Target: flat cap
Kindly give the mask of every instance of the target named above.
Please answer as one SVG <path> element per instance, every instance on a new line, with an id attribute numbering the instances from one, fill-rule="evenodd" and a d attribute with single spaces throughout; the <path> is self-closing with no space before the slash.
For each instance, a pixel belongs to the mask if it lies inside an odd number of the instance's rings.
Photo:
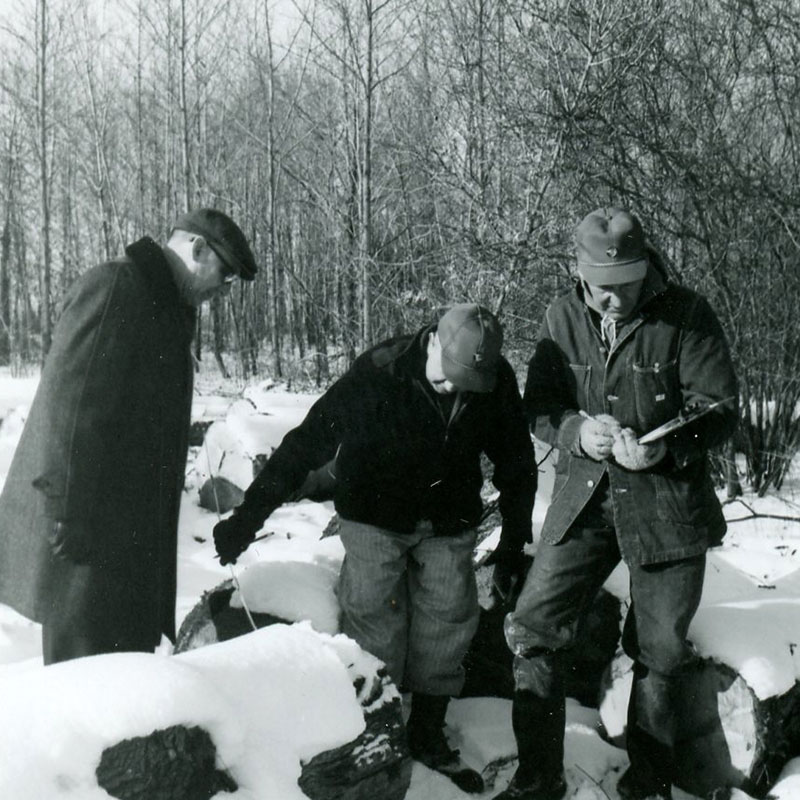
<path id="1" fill-rule="evenodd" d="M 257 266 L 252 252 L 244 234 L 231 218 L 219 210 L 207 208 L 200 208 L 185 213 L 179 217 L 173 228 L 182 230 L 202 236 L 225 264 L 243 280 L 252 281 L 257 273 Z"/>

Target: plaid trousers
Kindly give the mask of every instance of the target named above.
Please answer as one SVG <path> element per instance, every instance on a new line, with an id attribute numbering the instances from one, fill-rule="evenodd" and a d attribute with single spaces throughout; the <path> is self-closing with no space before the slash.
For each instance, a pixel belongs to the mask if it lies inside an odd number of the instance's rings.
<path id="1" fill-rule="evenodd" d="M 454 536 L 436 536 L 429 523 L 422 522 L 412 534 L 399 534 L 368 524 L 342 519 L 340 533 L 345 551 L 337 592 L 342 614 L 341 629 L 364 649 L 384 661 L 391 677 L 401 690 L 436 695 L 458 695 L 464 684 L 463 660 L 478 625 L 479 610 L 473 561 L 476 533 L 473 529 Z"/>

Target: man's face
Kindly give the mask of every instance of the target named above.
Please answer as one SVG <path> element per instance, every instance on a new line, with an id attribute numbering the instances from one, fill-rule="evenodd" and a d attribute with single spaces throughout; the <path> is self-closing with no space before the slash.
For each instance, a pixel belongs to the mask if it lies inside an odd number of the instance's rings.
<path id="1" fill-rule="evenodd" d="M 192 304 L 196 306 L 218 294 L 228 294 L 235 276 L 212 248 L 201 236 L 194 240 L 192 250 L 192 260 L 188 265 L 190 274 L 189 289 Z"/>
<path id="2" fill-rule="evenodd" d="M 598 311 L 616 321 L 621 321 L 627 319 L 633 311 L 638 301 L 644 280 L 638 280 L 632 282 L 609 285 L 591 285 L 584 280 L 583 284 L 586 292 L 588 292 Z"/>
<path id="3" fill-rule="evenodd" d="M 442 354 L 441 347 L 437 333 L 433 332 L 429 335 L 427 349 L 426 372 L 426 378 L 437 393 L 445 395 L 452 394 L 458 391 L 456 387 L 445 376 L 442 367 Z"/>

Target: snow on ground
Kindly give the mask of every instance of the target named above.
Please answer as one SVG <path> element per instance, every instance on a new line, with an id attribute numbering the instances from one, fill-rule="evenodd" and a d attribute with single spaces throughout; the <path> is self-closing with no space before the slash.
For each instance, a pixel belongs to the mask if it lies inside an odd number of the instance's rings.
<path id="1" fill-rule="evenodd" d="M 285 432 L 300 421 L 316 396 L 291 394 L 268 384 L 246 388 L 236 403 L 222 393 L 196 396 L 192 418 L 215 422 L 219 444 L 193 450 L 180 524 L 177 620 L 179 624 L 206 590 L 235 575 L 240 587 L 233 601 L 292 620 L 309 620 L 290 626 L 276 626 L 233 641 L 169 658 L 168 642 L 155 655 L 129 654 L 84 659 L 42 669 L 39 627 L 0 605 L 0 797 L 87 800 L 109 796 L 94 786 L 92 775 L 102 749 L 110 742 L 180 722 L 202 724 L 211 732 L 223 761 L 240 785 L 238 792 L 217 796 L 234 800 L 290 800 L 303 797 L 295 783 L 301 759 L 356 737 L 363 722 L 344 663 L 353 661 L 353 648 L 337 631 L 337 610 L 333 589 L 343 554 L 338 537 L 318 538 L 333 514 L 332 504 L 303 501 L 277 509 L 262 529 L 269 536 L 250 547 L 233 569 L 218 565 L 210 534 L 218 516 L 197 506 L 197 490 L 208 474 L 225 475 L 240 484 L 249 482 L 249 462 L 234 463 L 229 444 L 236 441 L 249 455 L 270 452 Z M 699 652 L 728 661 L 743 673 L 760 698 L 782 693 L 800 677 L 800 607 L 800 525 L 777 517 L 800 517 L 800 495 L 790 481 L 779 497 L 751 498 L 724 507 L 731 526 L 723 545 L 710 553 L 703 602 L 691 629 Z M 486 800 L 504 788 L 513 773 L 515 746 L 510 721 L 510 701 L 491 698 L 453 700 L 448 715 L 448 735 L 465 760 L 479 770 L 493 762 L 496 766 L 485 773 L 488 789 L 478 800 Z M 602 739 L 598 711 L 569 701 L 565 765 L 572 800 L 617 800 L 615 784 L 627 764 L 626 753 Z M 5 476 L 37 379 L 14 379 L 0 373 L 0 478 Z M 438 774 L 416 763 L 406 800 L 462 800 L 468 796 Z M 800 799 L 800 758 L 788 763 L 771 793 L 779 800 Z M 552 466 L 545 460 L 534 517 L 535 529 L 543 518 L 552 481 Z M 626 592 L 627 572 L 621 565 L 607 587 L 622 597 Z M 676 789 L 676 800 L 690 797 Z"/>

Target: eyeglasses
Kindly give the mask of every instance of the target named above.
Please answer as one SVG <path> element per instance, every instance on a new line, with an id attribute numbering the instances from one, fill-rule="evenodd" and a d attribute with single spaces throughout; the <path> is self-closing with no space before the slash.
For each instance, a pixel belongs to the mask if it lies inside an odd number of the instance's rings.
<path id="1" fill-rule="evenodd" d="M 237 276 L 236 272 L 230 268 L 211 241 L 206 240 L 206 243 L 216 256 L 219 264 L 219 271 L 223 286 L 224 285 L 232 283 Z"/>
<path id="2" fill-rule="evenodd" d="M 235 272 L 228 267 L 225 263 L 220 260 L 221 265 L 220 268 L 220 274 L 222 278 L 222 284 L 229 284 L 233 282 L 237 276 Z"/>

